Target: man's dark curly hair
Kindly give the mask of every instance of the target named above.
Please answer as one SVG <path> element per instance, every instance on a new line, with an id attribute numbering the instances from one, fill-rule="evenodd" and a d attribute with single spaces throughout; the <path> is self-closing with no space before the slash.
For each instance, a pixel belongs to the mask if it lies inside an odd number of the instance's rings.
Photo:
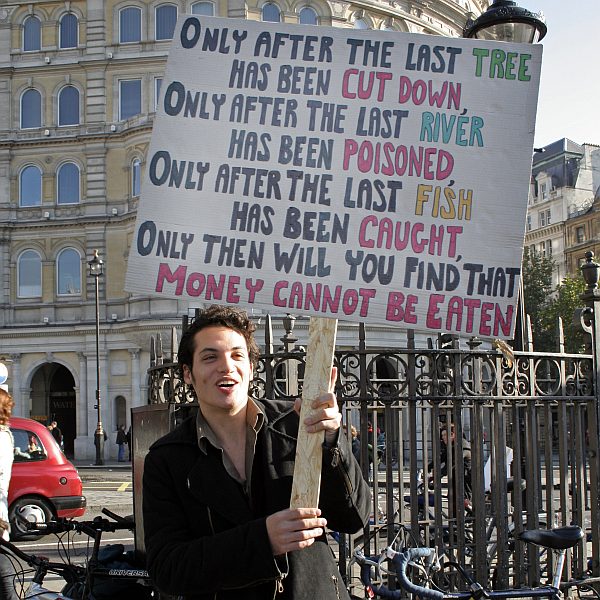
<path id="1" fill-rule="evenodd" d="M 259 348 L 254 338 L 255 325 L 249 318 L 245 311 L 230 306 L 212 305 L 200 313 L 183 333 L 180 342 L 178 352 L 178 364 L 183 373 L 183 365 L 187 365 L 190 370 L 192 369 L 195 346 L 195 336 L 197 332 L 207 327 L 220 326 L 234 330 L 244 337 L 246 342 L 251 366 L 256 366 L 260 353 Z"/>

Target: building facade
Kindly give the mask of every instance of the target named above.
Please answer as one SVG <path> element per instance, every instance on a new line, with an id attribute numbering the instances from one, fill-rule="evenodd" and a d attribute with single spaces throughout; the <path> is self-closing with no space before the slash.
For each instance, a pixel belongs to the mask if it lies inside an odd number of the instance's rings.
<path id="1" fill-rule="evenodd" d="M 555 263 L 552 285 L 557 286 L 568 274 L 577 275 L 579 262 L 571 257 L 574 252 L 583 259 L 586 249 L 581 251 L 583 241 L 591 239 L 592 232 L 583 233 L 581 219 L 587 221 L 589 212 L 600 184 L 600 147 L 592 144 L 577 144 L 568 139 L 564 138 L 539 150 L 533 155 L 532 175 L 528 205 L 525 242 L 525 246 L 529 251 L 553 259 Z"/>
<path id="2" fill-rule="evenodd" d="M 116 456 L 115 432 L 119 424 L 129 424 L 129 409 L 146 402 L 146 381 L 151 335 L 162 332 L 168 340 L 170 330 L 193 308 L 184 302 L 137 296 L 124 292 L 124 278 L 158 94 L 177 15 L 184 12 L 224 17 L 357 28 L 369 28 L 460 37 L 467 18 L 481 14 L 491 4 L 486 0 L 370 0 L 366 1 L 312 0 L 256 0 L 172 1 L 112 0 L 32 1 L 26 3 L 0 2 L 0 358 L 9 368 L 8 386 L 15 399 L 15 414 L 42 420 L 56 419 L 64 433 L 66 454 L 83 460 L 95 456 L 93 438 L 97 423 L 96 388 L 100 393 L 103 424 L 109 436 L 104 456 Z M 96 354 L 96 326 L 95 279 L 88 275 L 88 264 L 96 248 L 104 263 L 104 274 L 99 279 L 99 334 Z M 381 341 L 397 336 L 381 328 Z M 344 344 L 344 324 L 337 339 Z"/>

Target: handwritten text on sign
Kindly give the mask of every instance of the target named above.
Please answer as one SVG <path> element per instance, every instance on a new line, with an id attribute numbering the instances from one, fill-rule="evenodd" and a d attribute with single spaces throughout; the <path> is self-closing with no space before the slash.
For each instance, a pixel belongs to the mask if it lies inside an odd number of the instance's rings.
<path id="1" fill-rule="evenodd" d="M 502 338 L 512 337 L 519 278 L 541 57 L 541 47 L 383 32 L 286 25 L 189 16 L 180 18 L 162 85 L 158 112 L 146 165 L 142 199 L 128 266 L 127 289 L 137 293 L 257 307 L 305 314 L 401 325 L 415 329 Z"/>

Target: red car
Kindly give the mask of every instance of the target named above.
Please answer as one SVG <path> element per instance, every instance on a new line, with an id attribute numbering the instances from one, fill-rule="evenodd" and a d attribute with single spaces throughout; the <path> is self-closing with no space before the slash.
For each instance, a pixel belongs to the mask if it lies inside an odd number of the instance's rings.
<path id="1" fill-rule="evenodd" d="M 27 418 L 13 417 L 10 421 L 10 428 L 14 437 L 14 458 L 8 496 L 9 512 L 12 539 L 26 537 L 27 530 L 19 520 L 15 518 L 17 514 L 32 522 L 46 522 L 57 517 L 79 517 L 85 513 L 86 500 L 82 493 L 82 481 L 75 467 L 64 455 L 55 439 L 45 425 Z"/>

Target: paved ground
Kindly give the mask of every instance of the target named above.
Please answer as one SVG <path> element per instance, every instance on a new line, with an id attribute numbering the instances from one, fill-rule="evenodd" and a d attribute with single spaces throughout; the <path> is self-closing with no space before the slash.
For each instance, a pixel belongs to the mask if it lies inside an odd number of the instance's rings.
<path id="1" fill-rule="evenodd" d="M 96 466 L 84 461 L 73 461 L 83 481 L 84 491 L 87 501 L 86 520 L 100 514 L 103 506 L 122 516 L 133 514 L 133 493 L 131 463 L 107 463 L 102 466 Z"/>

